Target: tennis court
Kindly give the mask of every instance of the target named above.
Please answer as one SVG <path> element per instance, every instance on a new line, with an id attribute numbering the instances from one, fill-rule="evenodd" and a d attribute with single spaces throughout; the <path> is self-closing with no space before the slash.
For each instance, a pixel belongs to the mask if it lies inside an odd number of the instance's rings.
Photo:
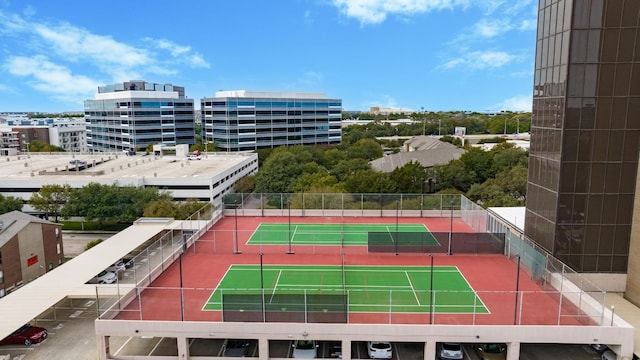
<path id="1" fill-rule="evenodd" d="M 424 224 L 385 224 L 335 223 L 311 224 L 305 223 L 261 223 L 250 237 L 248 244 L 279 245 L 290 243 L 296 245 L 331 245 L 354 246 L 365 246 L 371 238 L 380 241 L 387 241 L 392 243 L 398 240 L 404 243 L 410 242 L 436 246 L 440 245 Z"/>
<path id="2" fill-rule="evenodd" d="M 204 306 L 203 310 L 221 310 L 225 306 L 222 302 L 223 294 L 253 294 L 261 297 L 267 306 L 272 308 L 271 302 L 282 296 L 297 294 L 312 295 L 347 295 L 348 312 L 451 313 L 457 314 L 470 313 L 490 313 L 456 266 L 435 266 L 431 274 L 431 267 L 411 266 L 351 266 L 331 265 L 231 265 L 227 272 Z M 264 288 L 264 297 L 262 293 L 261 288 Z"/>

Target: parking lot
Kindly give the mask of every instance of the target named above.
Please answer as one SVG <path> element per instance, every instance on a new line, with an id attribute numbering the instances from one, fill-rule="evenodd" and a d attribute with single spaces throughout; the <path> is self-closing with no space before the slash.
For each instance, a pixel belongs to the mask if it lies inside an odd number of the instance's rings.
<path id="1" fill-rule="evenodd" d="M 10 355 L 12 360 L 96 360 L 96 341 L 94 326 L 96 311 L 95 300 L 76 300 L 63 304 L 47 314 L 44 319 L 32 324 L 48 328 L 49 336 L 44 342 L 30 346 L 18 345 L 0 346 L 0 356 Z M 175 338 L 111 337 L 110 342 L 111 353 L 115 356 L 179 356 Z M 579 360 L 597 360 L 601 355 L 588 345 L 532 344 L 521 344 L 520 359 L 527 360 L 562 360 L 566 359 Z M 191 356 L 205 356 L 218 357 L 223 355 L 225 339 L 192 339 L 189 348 Z M 424 360 L 424 347 L 422 343 L 397 342 L 392 344 L 394 360 Z M 291 358 L 293 354 L 292 341 L 270 341 L 270 358 Z M 355 359 L 368 359 L 366 342 L 352 342 L 351 357 Z M 330 343 L 340 341 L 336 339 L 329 341 L 319 341 L 317 353 L 318 358 L 330 358 Z M 259 352 L 256 340 L 249 340 L 245 357 L 259 357 Z M 463 344 L 464 359 L 479 360 L 478 356 L 469 344 Z"/>

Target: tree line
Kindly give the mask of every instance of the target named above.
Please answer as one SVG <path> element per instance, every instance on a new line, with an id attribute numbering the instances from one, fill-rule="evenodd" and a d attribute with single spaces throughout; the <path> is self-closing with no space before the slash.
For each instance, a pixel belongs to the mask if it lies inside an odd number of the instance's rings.
<path id="1" fill-rule="evenodd" d="M 397 193 L 414 194 L 418 193 L 463 194 L 482 206 L 520 206 L 525 204 L 527 177 L 528 151 L 517 148 L 507 142 L 501 142 L 488 151 L 468 146 L 465 153 L 458 160 L 452 160 L 447 164 L 426 168 L 414 161 L 397 168 L 388 173 L 373 170 L 368 162 L 384 155 L 381 144 L 370 138 L 363 138 L 352 144 L 347 143 L 337 146 L 292 146 L 273 149 L 259 150 L 260 168 L 257 174 L 243 178 L 234 187 L 235 192 L 252 193 L 366 193 L 393 194 Z"/>
<path id="2" fill-rule="evenodd" d="M 114 184 L 108 185 L 96 183 L 90 183 L 80 188 L 73 188 L 66 184 L 62 185 L 56 184 L 43 185 L 39 191 L 32 194 L 28 202 L 35 210 L 45 213 L 49 217 L 53 217 L 56 222 L 61 218 L 80 217 L 88 221 L 96 221 L 101 224 L 106 222 L 131 223 L 143 216 L 148 217 L 171 217 L 177 219 L 185 219 L 207 204 L 193 199 L 182 202 L 173 201 L 171 194 L 153 187 L 118 186 Z M 15 210 L 22 211 L 23 201 L 15 197 L 0 195 L 0 214 Z"/>

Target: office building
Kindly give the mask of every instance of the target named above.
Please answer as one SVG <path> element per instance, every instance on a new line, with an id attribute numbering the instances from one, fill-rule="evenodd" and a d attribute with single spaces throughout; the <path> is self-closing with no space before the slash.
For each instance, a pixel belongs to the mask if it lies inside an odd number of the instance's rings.
<path id="1" fill-rule="evenodd" d="M 88 147 L 90 151 L 103 152 L 139 151 L 145 149 L 151 145 L 160 144 L 171 146 L 182 144 L 195 144 L 195 132 L 193 99 L 186 98 L 184 87 L 140 81 L 130 81 L 99 87 L 94 100 L 86 100 L 84 104 L 86 123 Z"/>
<path id="2" fill-rule="evenodd" d="M 634 0 L 541 0 L 539 4 L 533 102 L 533 111 L 525 228 L 525 234 L 578 272 L 623 273 L 628 271 L 634 202 L 636 198 L 640 128 L 640 29 L 640 1 Z"/>
<path id="3" fill-rule="evenodd" d="M 321 93 L 275 92 L 236 90 L 237 91 L 218 91 L 213 98 L 205 98 L 201 100 L 201 111 L 205 134 L 205 141 L 213 141 L 220 151 L 253 151 L 257 149 L 296 145 L 341 144 L 341 119 L 342 103 L 341 99 L 328 99 Z"/>

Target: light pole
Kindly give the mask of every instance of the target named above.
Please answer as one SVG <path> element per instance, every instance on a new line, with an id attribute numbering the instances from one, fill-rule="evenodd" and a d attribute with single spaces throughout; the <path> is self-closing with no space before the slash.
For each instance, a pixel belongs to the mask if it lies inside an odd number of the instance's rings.
<path id="1" fill-rule="evenodd" d="M 291 243 L 292 242 L 291 233 L 291 200 L 289 199 L 287 200 L 288 210 L 288 249 L 287 254 L 294 254 Z"/>
<path id="2" fill-rule="evenodd" d="M 450 228 L 449 237 L 448 250 L 447 255 L 452 255 L 452 243 L 453 223 L 453 200 L 450 200 Z"/>
<path id="3" fill-rule="evenodd" d="M 234 244 L 234 254 L 239 254 L 242 252 L 239 250 L 238 241 L 238 229 L 237 210 L 238 205 L 237 201 L 235 202 L 234 203 L 234 217 L 235 223 Z"/>
<path id="4" fill-rule="evenodd" d="M 505 118 L 504 123 L 504 130 L 503 134 L 506 135 L 507 125 L 507 118 Z"/>
<path id="5" fill-rule="evenodd" d="M 517 255 L 517 263 L 516 282 L 515 297 L 514 316 L 514 320 L 513 324 L 516 325 L 517 314 L 518 306 L 518 297 L 519 287 L 520 269 L 520 265 L 521 259 L 520 255 Z"/>
<path id="6" fill-rule="evenodd" d="M 430 288 L 429 293 L 430 297 L 429 304 L 429 323 L 432 324 L 433 322 L 432 317 L 434 304 L 433 303 L 433 286 L 434 258 L 432 253 L 429 254 L 430 258 Z"/>
<path id="7" fill-rule="evenodd" d="M 438 136 L 441 136 L 441 119 L 438 119 Z"/>
<path id="8" fill-rule="evenodd" d="M 398 225 L 399 211 L 399 206 L 398 208 L 399 202 L 400 201 L 396 200 L 396 224 L 395 242 L 394 240 L 395 248 L 395 255 L 398 255 L 398 244 L 399 240 L 398 235 Z"/>
<path id="9" fill-rule="evenodd" d="M 260 284 L 261 292 L 261 304 L 262 320 L 264 323 L 265 319 L 265 312 L 264 291 L 264 286 L 263 265 L 263 253 L 261 250 L 259 254 L 260 258 Z"/>

